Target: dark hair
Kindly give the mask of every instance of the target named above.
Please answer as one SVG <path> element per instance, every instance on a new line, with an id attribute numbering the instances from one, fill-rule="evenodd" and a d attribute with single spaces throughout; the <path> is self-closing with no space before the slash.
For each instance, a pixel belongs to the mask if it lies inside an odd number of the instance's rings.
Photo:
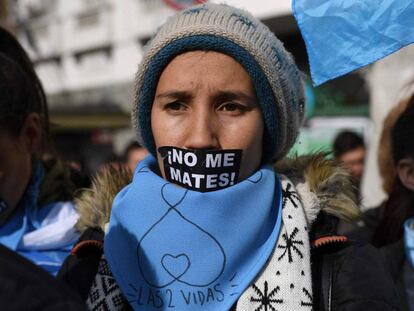
<path id="1" fill-rule="evenodd" d="M 20 66 L 11 59 L 0 53 L 0 116 L 1 122 L 0 126 L 11 134 L 15 135 L 19 135 L 25 117 L 30 109 L 30 105 L 31 99 L 35 96 L 36 90 L 30 80 L 26 73 L 22 70 Z"/>
<path id="2" fill-rule="evenodd" d="M 351 131 L 341 131 L 336 137 L 333 144 L 333 150 L 335 158 L 337 158 L 350 151 L 358 148 L 361 147 L 365 148 L 364 142 L 362 137 L 356 133 Z"/>
<path id="3" fill-rule="evenodd" d="M 2 127 L 10 132 L 15 134 L 19 132 L 27 116 L 31 113 L 38 113 L 41 119 L 42 129 L 42 143 L 40 153 L 47 152 L 52 150 L 49 130 L 49 121 L 46 97 L 41 83 L 27 54 L 14 36 L 13 36 L 3 28 L 0 27 L 0 39 L 1 71 L 2 73 L 0 82 L 2 91 L 7 93 L 1 95 L 0 106 L 0 120 Z M 7 71 L 7 68 L 12 71 Z"/>
<path id="4" fill-rule="evenodd" d="M 410 102 L 410 98 L 405 98 L 399 102 L 396 106 L 392 108 L 386 117 L 383 122 L 382 131 L 379 142 L 378 149 L 382 151 L 378 153 L 378 160 L 379 172 L 382 178 L 383 182 L 383 189 L 389 196 L 392 191 L 395 181 L 397 175 L 392 153 L 392 146 L 391 131 L 395 125 L 396 122 L 400 116 L 405 110 Z"/>
<path id="5" fill-rule="evenodd" d="M 406 219 L 414 217 L 414 192 L 406 188 L 397 176 L 394 183 L 393 187 L 388 199 L 384 205 L 384 212 L 382 220 L 376 230 L 372 243 L 378 247 L 393 243 L 401 239 L 404 232 L 403 225 Z M 410 99 L 408 104 L 404 112 L 400 116 L 391 130 L 391 145 L 393 160 L 395 164 L 402 159 L 407 158 L 414 158 L 414 93 Z"/>
<path id="6" fill-rule="evenodd" d="M 126 161 L 128 157 L 128 155 L 131 151 L 135 149 L 139 149 L 144 148 L 144 147 L 140 145 L 137 141 L 133 141 L 129 143 L 125 149 L 124 154 L 124 160 Z"/>

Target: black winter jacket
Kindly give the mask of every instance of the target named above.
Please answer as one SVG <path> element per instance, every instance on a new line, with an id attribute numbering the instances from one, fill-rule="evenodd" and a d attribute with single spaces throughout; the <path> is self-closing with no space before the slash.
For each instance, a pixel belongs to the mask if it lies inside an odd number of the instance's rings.
<path id="1" fill-rule="evenodd" d="M 387 270 L 390 271 L 395 287 L 396 287 L 400 303 L 404 310 L 409 310 L 409 308 L 406 293 L 406 286 L 404 280 L 404 268 L 407 268 L 409 265 L 405 258 L 404 244 L 402 239 L 395 243 L 384 246 L 380 250 L 382 257 L 384 258 Z"/>
<path id="2" fill-rule="evenodd" d="M 80 297 L 65 284 L 57 280 L 48 273 L 21 256 L 1 245 L 0 246 L 0 310 L 14 311 L 33 310 L 46 310 L 77 311 L 86 310 Z"/>

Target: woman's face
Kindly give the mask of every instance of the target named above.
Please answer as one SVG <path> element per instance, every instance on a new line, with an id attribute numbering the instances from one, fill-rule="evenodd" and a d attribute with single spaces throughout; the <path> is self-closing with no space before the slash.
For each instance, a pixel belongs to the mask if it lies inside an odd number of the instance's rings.
<path id="1" fill-rule="evenodd" d="M 173 59 L 164 70 L 160 77 L 157 87 L 151 114 L 151 125 L 156 147 L 170 146 L 188 149 L 242 149 L 242 157 L 239 180 L 246 178 L 256 171 L 260 166 L 262 155 L 262 146 L 264 126 L 261 112 L 250 77 L 241 65 L 232 58 L 222 53 L 214 52 L 193 51 L 182 54 Z M 164 175 L 162 159 L 158 153 L 158 162 Z"/>
<path id="2" fill-rule="evenodd" d="M 409 190 L 413 192 L 414 192 L 414 158 L 410 157 L 406 157 L 398 161 L 397 166 L 396 164 L 396 169 L 398 177 L 404 186 L 405 187 Z"/>
<path id="3" fill-rule="evenodd" d="M 8 218 L 19 202 L 30 180 L 32 169 L 32 155 L 39 149 L 41 138 L 41 127 L 40 116 L 36 113 L 30 113 L 25 119 L 19 134 L 14 135 L 5 129 L 0 129 L 0 199 L 6 202 L 8 209 L 0 214 L 0 224 Z"/>
<path id="4" fill-rule="evenodd" d="M 4 200 L 9 208 L 12 209 L 16 206 L 24 192 L 31 175 L 31 154 L 22 138 L 19 136 L 15 136 L 4 130 L 0 130 L 0 199 Z"/>

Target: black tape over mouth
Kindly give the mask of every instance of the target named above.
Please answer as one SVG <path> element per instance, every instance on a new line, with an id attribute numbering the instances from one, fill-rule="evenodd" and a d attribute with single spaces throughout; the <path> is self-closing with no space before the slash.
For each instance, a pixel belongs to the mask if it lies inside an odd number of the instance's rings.
<path id="1" fill-rule="evenodd" d="M 185 149 L 169 146 L 164 146 L 157 149 L 163 161 L 165 177 L 169 181 L 195 191 L 204 192 L 213 191 L 229 187 L 237 183 L 240 169 L 242 154 L 242 149 L 236 149 L 213 150 L 201 149 Z"/>

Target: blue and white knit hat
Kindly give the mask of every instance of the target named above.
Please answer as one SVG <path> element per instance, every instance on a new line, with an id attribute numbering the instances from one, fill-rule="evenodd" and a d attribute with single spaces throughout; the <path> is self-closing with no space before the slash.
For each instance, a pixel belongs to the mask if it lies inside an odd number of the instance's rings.
<path id="1" fill-rule="evenodd" d="M 175 56 L 190 51 L 199 50 L 220 52 L 230 56 L 240 63 L 249 74 L 253 82 L 263 115 L 265 125 L 263 158 L 266 162 L 279 159 L 285 156 L 294 143 L 303 120 L 305 99 L 301 77 L 298 69 L 289 53 L 284 49 L 283 45 L 266 26 L 248 12 L 224 4 L 205 4 L 184 10 L 169 19 L 158 31 L 155 36 L 146 47 L 144 56 L 137 73 L 134 107 L 132 113 L 132 121 L 137 132 L 139 142 L 146 146 L 152 154 L 156 155 L 155 145 L 151 129 L 151 110 L 158 81 L 163 70 Z"/>

